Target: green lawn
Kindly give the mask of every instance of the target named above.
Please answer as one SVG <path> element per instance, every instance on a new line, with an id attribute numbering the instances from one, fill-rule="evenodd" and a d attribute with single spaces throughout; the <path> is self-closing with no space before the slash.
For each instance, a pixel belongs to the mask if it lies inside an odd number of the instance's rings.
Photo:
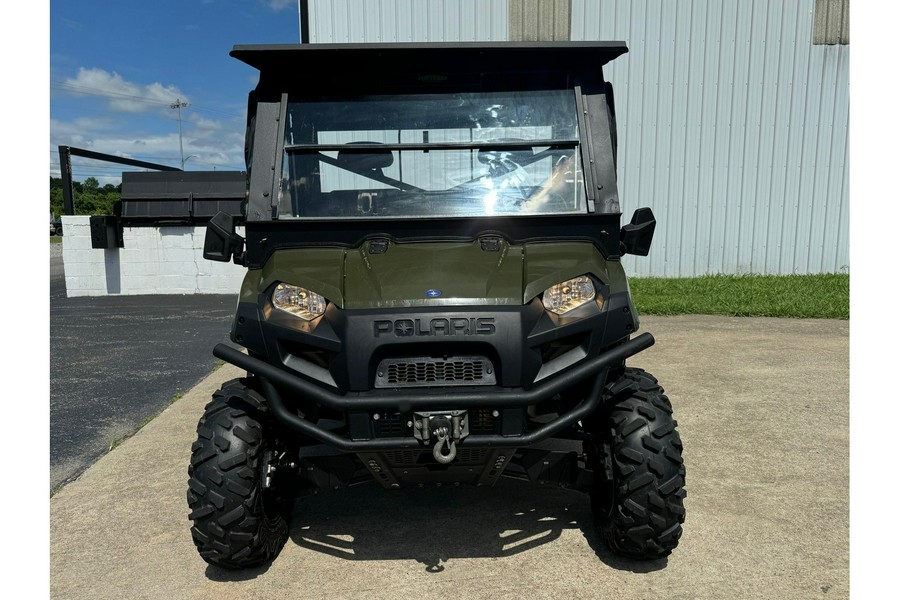
<path id="1" fill-rule="evenodd" d="M 762 276 L 757 275 L 737 276 L 722 275 L 679 279 L 637 278 L 629 279 L 636 308 L 640 314 L 672 315 L 683 314 L 711 314 L 737 316 L 754 316 L 849 319 L 849 274 L 827 274 L 822 275 Z"/>
<path id="2" fill-rule="evenodd" d="M 62 237 L 60 236 L 50 236 L 50 243 L 53 244 L 58 244 L 62 243 Z"/>

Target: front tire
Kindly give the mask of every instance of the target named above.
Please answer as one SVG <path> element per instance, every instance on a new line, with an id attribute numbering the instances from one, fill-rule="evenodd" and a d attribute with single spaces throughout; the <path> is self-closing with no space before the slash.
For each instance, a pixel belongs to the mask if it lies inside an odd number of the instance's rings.
<path id="1" fill-rule="evenodd" d="M 641 369 L 625 368 L 621 377 L 609 383 L 605 389 L 607 418 L 600 426 L 595 439 L 586 449 L 593 462 L 595 480 L 591 503 L 597 530 L 612 551 L 636 559 L 650 560 L 665 557 L 678 545 L 685 517 L 685 469 L 682 457 L 682 444 L 672 414 L 672 406 L 655 378 Z"/>
<path id="2" fill-rule="evenodd" d="M 280 551 L 288 537 L 290 503 L 279 497 L 265 485 L 274 439 L 264 411 L 248 402 L 253 393 L 238 379 L 224 384 L 207 406 L 197 428 L 198 437 L 192 448 L 187 497 L 193 523 L 191 530 L 194 542 L 202 558 L 210 564 L 229 569 L 239 569 L 255 566 L 273 559 Z"/>

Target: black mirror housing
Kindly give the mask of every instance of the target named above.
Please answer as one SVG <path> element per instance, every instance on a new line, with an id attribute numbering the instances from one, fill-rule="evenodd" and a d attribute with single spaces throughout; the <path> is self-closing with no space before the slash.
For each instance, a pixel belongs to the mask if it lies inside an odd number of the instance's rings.
<path id="1" fill-rule="evenodd" d="M 647 256 L 649 252 L 656 224 L 656 220 L 650 208 L 646 207 L 635 210 L 630 224 L 623 226 L 620 235 L 620 242 L 623 254 L 631 254 L 639 256 Z"/>
<path id="2" fill-rule="evenodd" d="M 222 262 L 227 262 L 231 260 L 233 255 L 235 264 L 243 264 L 243 254 L 244 238 L 236 234 L 234 219 L 232 215 L 220 211 L 207 223 L 207 230 L 204 242 L 203 256 L 205 259 Z"/>

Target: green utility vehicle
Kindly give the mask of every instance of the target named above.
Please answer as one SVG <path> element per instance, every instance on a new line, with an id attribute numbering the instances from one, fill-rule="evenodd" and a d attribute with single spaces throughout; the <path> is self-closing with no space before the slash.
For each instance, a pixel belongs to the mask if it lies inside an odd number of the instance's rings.
<path id="1" fill-rule="evenodd" d="M 389 490 L 426 485 L 494 485 L 501 476 L 588 491 L 598 532 L 613 551 L 642 560 L 667 556 L 678 544 L 685 516 L 682 447 L 668 398 L 653 376 L 624 362 L 655 342 L 650 333 L 636 334 L 639 324 L 620 259 L 624 253 L 647 255 L 655 226 L 651 210 L 643 208 L 622 228 L 616 177 L 616 127 L 612 88 L 603 78 L 602 65 L 628 51 L 621 42 L 237 46 L 231 55 L 260 70 L 259 86 L 250 94 L 246 147 L 248 194 L 240 215 L 217 214 L 208 225 L 204 257 L 247 266 L 230 337 L 247 352 L 222 344 L 213 353 L 248 372 L 216 391 L 199 423 L 189 469 L 188 499 L 193 538 L 204 561 L 225 568 L 244 568 L 273 559 L 286 541 L 295 497 L 372 480 Z"/>

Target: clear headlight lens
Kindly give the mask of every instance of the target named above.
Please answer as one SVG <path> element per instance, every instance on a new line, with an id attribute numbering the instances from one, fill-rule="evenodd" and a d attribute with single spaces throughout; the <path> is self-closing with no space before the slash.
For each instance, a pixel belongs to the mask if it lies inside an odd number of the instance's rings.
<path id="1" fill-rule="evenodd" d="M 311 320 L 320 316 L 325 312 L 326 304 L 325 298 L 318 294 L 301 287 L 283 283 L 279 283 L 274 290 L 272 297 L 273 305 L 277 308 L 288 312 L 306 320 Z"/>
<path id="2" fill-rule="evenodd" d="M 560 315 L 585 304 L 595 299 L 596 293 L 592 280 L 585 274 L 550 287 L 543 294 L 542 300 L 545 308 L 555 314 Z"/>

